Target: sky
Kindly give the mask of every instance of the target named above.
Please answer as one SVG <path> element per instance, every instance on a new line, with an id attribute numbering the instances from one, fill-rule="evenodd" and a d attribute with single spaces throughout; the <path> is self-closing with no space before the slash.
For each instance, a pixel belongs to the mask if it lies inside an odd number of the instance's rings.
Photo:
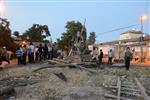
<path id="1" fill-rule="evenodd" d="M 7 18 L 10 22 L 11 26 L 9 27 L 14 31 L 19 31 L 21 34 L 34 24 L 40 24 L 44 25 L 44 24 L 48 25 L 50 31 L 52 36 L 53 41 L 56 41 L 56 39 L 61 37 L 61 33 L 65 32 L 66 31 L 65 26 L 67 21 L 73 21 L 71 20 L 79 21 L 84 24 L 84 19 L 86 19 L 85 28 L 86 26 L 87 30 L 88 36 L 90 32 L 96 32 L 96 43 L 99 43 L 107 41 L 118 40 L 119 38 L 120 33 L 133 29 L 139 30 L 141 29 L 140 20 L 140 16 L 145 15 L 147 15 L 149 18 L 143 22 L 144 27 L 143 31 L 148 34 L 150 34 L 150 0 L 1 0 L 0 1 L 2 1 L 2 5 L 0 8 L 3 8 L 3 11 L 1 13 L 1 17 L 3 18 Z M 121 30 L 108 33 L 106 32 L 112 30 L 119 28 L 126 27 L 127 27 L 131 25 L 137 25 L 132 27 Z"/>

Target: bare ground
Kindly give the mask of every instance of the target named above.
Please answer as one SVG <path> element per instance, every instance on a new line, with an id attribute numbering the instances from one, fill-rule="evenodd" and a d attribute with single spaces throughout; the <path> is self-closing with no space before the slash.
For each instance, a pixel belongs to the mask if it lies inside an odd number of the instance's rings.
<path id="1" fill-rule="evenodd" d="M 24 67 L 11 68 L 2 70 L 0 72 L 0 86 L 1 88 L 7 86 L 13 86 L 15 90 L 15 95 L 7 97 L 12 100 L 14 100 L 18 99 L 19 100 L 107 100 L 104 96 L 107 91 L 105 88 L 106 87 L 117 82 L 117 80 L 118 76 L 122 78 L 132 78 L 136 77 L 140 79 L 141 82 L 148 91 L 150 90 L 150 70 L 149 68 L 141 67 L 143 68 L 137 67 L 132 67 L 129 72 L 128 70 L 127 72 L 124 68 L 110 68 L 106 66 L 102 69 L 97 69 L 99 68 L 92 69 L 97 71 L 97 74 L 92 74 L 84 70 L 82 70 L 75 68 L 67 68 L 69 67 L 63 68 L 54 68 L 44 69 L 37 72 L 31 72 L 35 69 L 45 65 L 41 65 L 37 64 L 38 65 L 32 65 Z M 63 73 L 67 79 L 68 81 L 66 82 L 61 79 L 54 74 L 55 73 Z"/>

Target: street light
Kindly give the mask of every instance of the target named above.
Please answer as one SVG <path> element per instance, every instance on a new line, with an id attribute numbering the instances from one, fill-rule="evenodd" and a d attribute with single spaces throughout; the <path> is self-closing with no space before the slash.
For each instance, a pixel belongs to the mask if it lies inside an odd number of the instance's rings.
<path id="1" fill-rule="evenodd" d="M 143 34 L 143 24 L 145 20 L 147 20 L 148 17 L 146 15 L 142 15 L 140 18 L 141 24 L 141 31 Z"/>
<path id="2" fill-rule="evenodd" d="M 140 39 L 140 44 L 141 42 L 140 47 L 141 51 L 140 49 L 141 53 L 141 57 L 140 60 L 142 63 L 144 59 L 143 56 L 143 48 L 142 43 L 144 40 L 143 34 L 144 36 L 143 29 L 143 24 L 145 20 L 147 20 L 148 17 L 145 15 L 141 15 L 143 16 L 140 16 L 141 27 L 141 31 L 142 33 Z"/>

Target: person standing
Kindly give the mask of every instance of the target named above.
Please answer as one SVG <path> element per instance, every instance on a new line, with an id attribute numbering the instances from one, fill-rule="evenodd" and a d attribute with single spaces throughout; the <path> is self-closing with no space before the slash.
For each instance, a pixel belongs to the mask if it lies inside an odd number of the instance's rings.
<path id="1" fill-rule="evenodd" d="M 10 64 L 8 52 L 7 54 L 7 48 L 5 46 L 2 48 L 1 61 L 5 61 L 9 63 L 7 64 Z"/>
<path id="2" fill-rule="evenodd" d="M 27 46 L 25 45 L 23 45 L 22 52 L 23 52 L 22 63 L 22 64 L 26 65 L 26 61 L 27 53 Z"/>
<path id="3" fill-rule="evenodd" d="M 31 42 L 29 47 L 28 50 L 29 59 L 29 63 L 34 63 L 34 54 L 35 48 L 32 42 Z"/>
<path id="4" fill-rule="evenodd" d="M 48 59 L 51 59 L 52 57 L 51 58 L 52 54 L 52 46 L 50 44 L 48 47 Z"/>
<path id="5" fill-rule="evenodd" d="M 44 60 L 47 60 L 48 52 L 48 47 L 46 43 L 43 48 L 43 54 Z"/>
<path id="6" fill-rule="evenodd" d="M 39 61 L 39 53 L 38 48 L 40 47 L 36 46 L 35 51 L 35 61 Z"/>
<path id="7" fill-rule="evenodd" d="M 108 64 L 112 65 L 112 60 L 114 56 L 114 54 L 111 48 L 108 52 Z"/>
<path id="8" fill-rule="evenodd" d="M 16 51 L 16 53 L 18 65 L 22 64 L 22 59 L 23 53 L 20 47 L 18 47 Z"/>
<path id="9" fill-rule="evenodd" d="M 132 61 L 132 54 L 129 47 L 127 47 L 126 50 L 124 57 L 126 70 L 129 70 L 130 64 L 131 59 Z"/>
<path id="10" fill-rule="evenodd" d="M 39 60 L 42 61 L 43 52 L 43 48 L 41 43 L 38 48 L 39 56 Z"/>
<path id="11" fill-rule="evenodd" d="M 100 65 L 101 64 L 102 64 L 103 53 L 102 49 L 100 49 L 100 53 L 98 57 Z"/>
<path id="12" fill-rule="evenodd" d="M 93 61 L 97 61 L 98 53 L 97 48 L 95 47 L 93 48 L 92 57 Z"/>

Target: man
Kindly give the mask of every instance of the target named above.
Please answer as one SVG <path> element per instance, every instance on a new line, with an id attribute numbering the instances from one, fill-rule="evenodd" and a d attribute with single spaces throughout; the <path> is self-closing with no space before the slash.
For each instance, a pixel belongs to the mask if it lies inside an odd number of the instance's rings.
<path id="1" fill-rule="evenodd" d="M 42 61 L 43 52 L 43 48 L 41 43 L 38 48 L 39 56 L 39 60 Z"/>
<path id="2" fill-rule="evenodd" d="M 26 61 L 27 53 L 27 46 L 25 45 L 24 44 L 22 50 L 23 54 L 22 59 L 22 64 L 26 65 Z"/>
<path id="3" fill-rule="evenodd" d="M 17 61 L 18 61 L 18 65 L 22 64 L 22 61 L 23 53 L 20 47 L 18 47 L 16 51 Z"/>
<path id="4" fill-rule="evenodd" d="M 52 46 L 50 44 L 48 47 L 48 59 L 52 59 Z"/>
<path id="5" fill-rule="evenodd" d="M 43 48 L 43 56 L 44 60 L 47 60 L 48 54 L 48 47 L 46 43 Z"/>
<path id="6" fill-rule="evenodd" d="M 97 61 L 98 53 L 97 48 L 95 46 L 93 49 L 92 57 L 93 61 Z"/>
<path id="7" fill-rule="evenodd" d="M 112 60 L 114 56 L 114 54 L 111 48 L 108 52 L 108 64 L 112 65 Z"/>
<path id="8" fill-rule="evenodd" d="M 100 49 L 100 53 L 98 57 L 100 65 L 101 64 L 102 64 L 103 53 L 102 49 Z"/>
<path id="9" fill-rule="evenodd" d="M 132 61 L 132 53 L 130 52 L 130 48 L 128 47 L 127 46 L 124 58 L 125 60 L 125 64 L 126 70 L 129 70 L 130 64 L 131 59 Z"/>
<path id="10" fill-rule="evenodd" d="M 7 48 L 5 46 L 2 48 L 2 52 L 0 60 L 1 58 L 1 62 L 4 61 L 8 62 L 8 64 L 10 64 L 8 52 L 7 54 Z"/>
<path id="11" fill-rule="evenodd" d="M 31 42 L 29 47 L 28 50 L 29 62 L 30 63 L 34 63 L 34 56 L 35 48 L 32 42 Z"/>
<path id="12" fill-rule="evenodd" d="M 40 47 L 36 46 L 35 49 L 35 61 L 39 61 L 39 53 L 38 48 Z"/>

